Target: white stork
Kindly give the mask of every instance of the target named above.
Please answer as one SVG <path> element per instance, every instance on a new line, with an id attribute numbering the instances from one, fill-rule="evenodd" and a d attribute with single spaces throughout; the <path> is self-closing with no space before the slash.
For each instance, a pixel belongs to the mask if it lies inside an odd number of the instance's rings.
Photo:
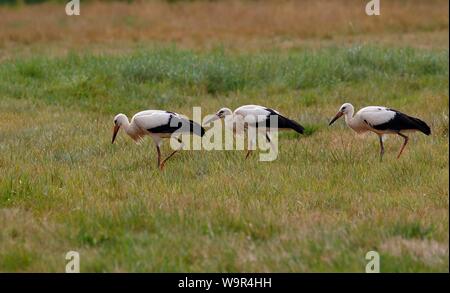
<path id="1" fill-rule="evenodd" d="M 148 110 L 139 112 L 132 117 L 131 122 L 129 122 L 128 117 L 123 114 L 119 114 L 114 117 L 114 125 L 112 143 L 114 143 L 117 134 L 121 126 L 129 136 L 137 143 L 138 143 L 147 135 L 151 136 L 157 148 L 158 160 L 158 167 L 163 170 L 166 161 L 170 158 L 177 152 L 182 149 L 183 145 L 178 134 L 185 133 L 193 133 L 202 137 L 206 131 L 199 124 L 187 119 L 176 113 L 162 110 Z M 169 138 L 174 134 L 180 143 L 180 147 L 172 152 L 168 157 L 161 161 L 161 153 L 160 148 L 163 138 Z"/>
<path id="2" fill-rule="evenodd" d="M 384 153 L 383 139 L 383 135 L 388 134 L 396 134 L 403 137 L 404 141 L 397 158 L 400 157 L 409 139 L 404 133 L 407 131 L 419 131 L 429 136 L 431 133 L 430 127 L 423 121 L 417 118 L 405 114 L 393 109 L 379 106 L 371 106 L 360 109 L 353 117 L 354 107 L 349 103 L 345 103 L 340 108 L 338 112 L 328 125 L 331 125 L 341 116 L 345 115 L 346 124 L 351 128 L 358 133 L 361 133 L 371 131 L 378 135 L 381 149 L 380 154 L 380 159 L 381 161 Z"/>
<path id="3" fill-rule="evenodd" d="M 257 105 L 245 105 L 238 108 L 233 112 L 228 108 L 221 108 L 210 118 L 206 120 L 204 124 L 210 123 L 218 119 L 222 119 L 229 115 L 232 115 L 233 127 L 234 134 L 237 132 L 236 126 L 236 122 L 240 121 L 244 121 L 247 123 L 243 123 L 245 130 L 248 126 L 253 127 L 260 131 L 258 128 L 262 128 L 265 132 L 264 134 L 268 143 L 272 144 L 270 136 L 270 130 L 287 129 L 292 129 L 299 133 L 303 134 L 305 128 L 295 121 L 285 117 L 275 110 L 265 107 Z M 277 126 L 271 125 L 271 117 L 277 119 Z M 247 159 L 251 152 L 251 147 L 247 151 L 246 157 Z M 255 143 L 254 138 L 250 140 L 250 145 Z"/>

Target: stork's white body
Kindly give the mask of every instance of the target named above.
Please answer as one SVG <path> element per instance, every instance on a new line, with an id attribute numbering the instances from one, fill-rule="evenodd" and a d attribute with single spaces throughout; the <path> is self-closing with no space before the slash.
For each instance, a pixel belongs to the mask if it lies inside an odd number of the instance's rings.
<path id="1" fill-rule="evenodd" d="M 380 134 L 390 133 L 393 132 L 389 130 L 385 131 L 376 130 L 373 126 L 378 125 L 391 121 L 395 116 L 396 112 L 389 109 L 385 107 L 379 106 L 369 106 L 359 110 L 353 117 L 353 112 L 349 112 L 345 114 L 345 118 L 346 124 L 356 132 L 358 133 L 362 133 L 370 131 Z"/>
<path id="2" fill-rule="evenodd" d="M 244 118 L 248 116 L 255 116 L 260 118 L 261 119 L 257 121 L 264 121 L 265 117 L 273 113 L 279 114 L 279 112 L 275 110 L 265 107 L 257 105 L 245 105 L 235 109 L 233 113 L 234 115 L 244 117 Z"/>
<path id="3" fill-rule="evenodd" d="M 233 122 L 245 122 L 245 127 L 257 127 L 266 126 L 265 131 L 271 131 L 279 129 L 288 128 L 293 129 L 301 133 L 302 133 L 303 129 L 304 128 L 294 121 L 286 118 L 277 111 L 273 109 L 266 107 L 258 105 L 245 105 L 236 109 L 232 112 L 227 108 L 223 108 L 218 111 L 215 116 L 205 122 L 208 123 L 220 118 L 225 118 L 232 119 Z M 278 125 L 273 125 L 269 122 L 271 117 L 273 117 L 274 115 L 277 119 Z M 231 124 L 234 128 L 236 123 L 235 123 Z"/>
<path id="4" fill-rule="evenodd" d="M 249 127 L 255 127 L 259 123 L 266 121 L 271 112 L 264 107 L 256 105 L 245 105 L 238 108 L 233 111 L 232 115 L 224 116 L 228 123 L 224 124 L 236 134 L 243 134 L 245 130 Z M 260 132 L 263 130 L 259 129 L 257 130 Z M 268 128 L 265 132 L 269 132 Z M 244 127 L 237 127 L 242 126 Z"/>
<path id="5" fill-rule="evenodd" d="M 154 133 L 149 131 L 149 129 L 154 129 L 165 125 L 169 126 L 169 120 L 171 119 L 171 115 L 181 119 L 182 117 L 177 113 L 160 110 L 146 110 L 137 113 L 133 116 L 128 126 L 129 127 L 124 127 L 125 132 L 137 143 L 141 141 L 145 135 L 150 135 L 156 144 L 160 145 L 163 138 L 170 138 L 173 133 Z"/>

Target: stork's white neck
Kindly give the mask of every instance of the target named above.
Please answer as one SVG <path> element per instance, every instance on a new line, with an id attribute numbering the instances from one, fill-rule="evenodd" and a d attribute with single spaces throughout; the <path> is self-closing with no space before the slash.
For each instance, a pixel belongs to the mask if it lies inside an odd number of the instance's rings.
<path id="1" fill-rule="evenodd" d="M 351 108 L 344 114 L 345 116 L 345 121 L 347 125 L 351 128 L 355 128 L 353 126 L 354 119 L 353 114 L 354 114 L 354 110 L 355 109 Z"/>
<path id="2" fill-rule="evenodd" d="M 130 125 L 130 123 L 128 119 L 128 117 L 124 116 L 121 120 L 121 126 L 126 133 L 130 136 L 132 136 L 133 133 L 132 128 Z"/>
<path id="3" fill-rule="evenodd" d="M 137 127 L 132 118 L 131 124 L 128 120 L 128 118 L 127 118 L 122 122 L 122 126 L 124 130 L 130 138 L 131 138 L 137 143 L 139 142 L 142 137 L 142 133 L 140 132 L 138 127 Z"/>

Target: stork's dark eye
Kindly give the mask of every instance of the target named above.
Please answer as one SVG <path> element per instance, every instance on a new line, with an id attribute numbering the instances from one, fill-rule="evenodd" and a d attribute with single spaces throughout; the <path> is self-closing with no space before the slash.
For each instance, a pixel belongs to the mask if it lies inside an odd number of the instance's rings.
<path id="1" fill-rule="evenodd" d="M 345 110 L 346 108 L 347 107 L 343 107 L 342 110 Z"/>
<path id="2" fill-rule="evenodd" d="M 117 120 L 114 120 L 114 124 L 117 124 Z"/>

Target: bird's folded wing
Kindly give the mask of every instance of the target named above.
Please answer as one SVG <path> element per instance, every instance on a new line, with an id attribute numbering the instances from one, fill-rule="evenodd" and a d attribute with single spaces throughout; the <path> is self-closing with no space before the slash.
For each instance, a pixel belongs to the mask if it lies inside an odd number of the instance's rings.
<path id="1" fill-rule="evenodd" d="M 359 114 L 360 117 L 367 123 L 371 126 L 374 126 L 386 123 L 394 118 L 396 114 L 397 113 L 393 111 L 383 107 L 373 107 L 373 109 L 367 109 Z"/>
<path id="2" fill-rule="evenodd" d="M 267 120 L 267 117 L 271 114 L 276 114 L 276 112 L 274 111 L 270 111 L 265 108 L 258 106 L 246 106 L 248 107 L 243 107 L 239 108 L 236 112 L 236 114 L 241 116 L 244 118 L 245 122 L 256 122 L 260 123 Z"/>
<path id="3" fill-rule="evenodd" d="M 171 116 L 173 116 L 174 115 L 169 113 L 163 112 L 164 113 L 159 112 L 161 113 L 153 113 L 146 115 L 139 115 L 139 116 L 135 118 L 135 121 L 136 125 L 143 129 L 147 129 L 147 130 L 156 128 L 165 125 L 169 125 L 169 120 L 171 120 Z"/>

